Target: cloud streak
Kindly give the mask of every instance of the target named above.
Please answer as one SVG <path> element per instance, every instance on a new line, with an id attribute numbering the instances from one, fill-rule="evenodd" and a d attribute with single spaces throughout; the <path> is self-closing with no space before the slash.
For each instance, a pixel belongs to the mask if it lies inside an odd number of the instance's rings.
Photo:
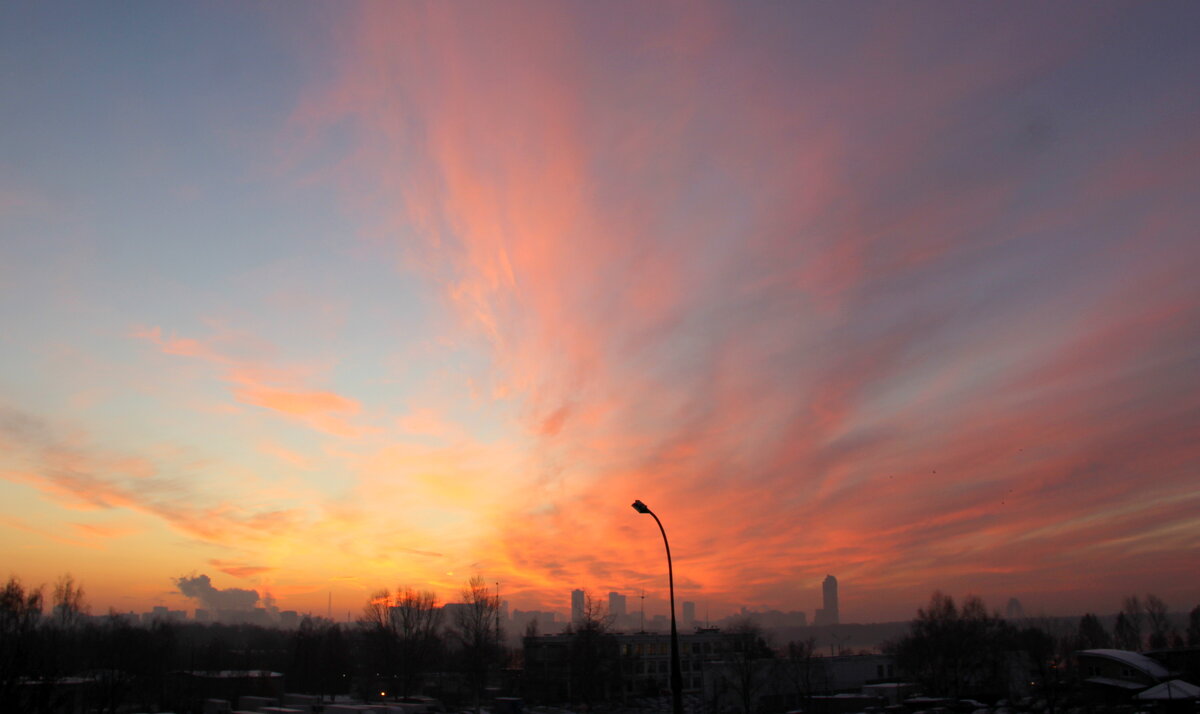
<path id="1" fill-rule="evenodd" d="M 1126 179 L 1127 161 L 1080 153 L 1062 133 L 1085 118 L 1062 103 L 1028 112 L 1016 96 L 1073 84 L 1091 102 L 1119 101 L 1120 91 L 1085 83 L 1078 57 L 1100 56 L 1109 16 L 1077 26 L 1051 13 L 1039 29 L 973 9 L 945 24 L 862 16 L 816 17 L 758 36 L 774 10 L 730 15 L 713 7 L 685 18 L 654 16 L 644 32 L 556 6 L 529 16 L 437 6 L 369 6 L 357 20 L 340 83 L 305 106 L 301 122 L 358 121 L 360 150 L 347 162 L 343 185 L 356 192 L 355 173 L 379 188 L 360 206 L 382 225 L 416 225 L 423 236 L 403 246 L 490 347 L 494 393 L 520 400 L 542 496 L 500 515 L 494 564 L 547 599 L 574 583 L 628 587 L 657 581 L 652 538 L 620 506 L 636 495 L 664 510 L 697 597 L 785 600 L 801 582 L 837 571 L 863 592 L 918 601 L 931 588 L 982 581 L 1002 591 L 1069 591 L 1060 574 L 1090 567 L 1099 531 L 1110 545 L 1101 578 L 1134 566 L 1142 554 L 1120 547 L 1157 518 L 1195 538 L 1182 510 L 1164 509 L 1161 494 L 1183 495 L 1198 452 L 1183 436 L 1198 426 L 1195 390 L 1162 391 L 1184 377 L 1197 348 L 1196 247 L 1183 244 L 1188 219 L 1156 210 L 1172 195 Z M 1086 126 L 1090 141 L 1159 143 L 1163 139 L 1138 125 Z M 1150 152 L 1133 175 L 1158 176 L 1165 160 L 1170 190 L 1181 188 L 1178 162 Z M 1162 540 L 1164 589 L 1182 566 L 1175 538 Z M 1107 221 L 1114 193 L 1129 207 L 1120 230 Z"/>
<path id="2" fill-rule="evenodd" d="M 753 6 L 524 3 L 512 6 L 370 3 L 247 23 L 239 6 L 210 10 L 240 32 L 218 38 L 242 69 L 214 82 L 205 64 L 169 57 L 170 83 L 143 73 L 158 49 L 129 34 L 135 65 L 59 22 L 14 35 L 12 54 L 34 73 L 2 87 L 16 159 L 0 171 L 0 239 L 6 298 L 0 302 L 0 534 L 31 570 L 90 545 L 71 568 L 101 556 L 172 565 L 144 578 L 151 593 L 177 573 L 213 567 L 316 610 L 401 581 L 455 597 L 464 578 L 479 570 L 522 608 L 561 608 L 569 589 L 663 591 L 662 552 L 653 523 L 627 506 L 639 497 L 660 513 L 672 538 L 680 591 L 718 615 L 741 605 L 813 609 L 825 573 L 838 575 L 848 619 L 907 618 L 935 587 L 1052 611 L 1111 610 L 1132 581 L 1174 603 L 1196 600 L 1189 564 L 1200 539 L 1194 513 L 1200 403 L 1194 372 L 1200 352 L 1200 141 L 1200 102 L 1185 71 L 1199 62 L 1190 6 L 1063 7 L 774 5 Z M 108 59 L 66 66 L 39 61 L 51 43 Z M 96 86 L 127 112 L 117 122 L 89 111 Z M 209 23 L 185 22 L 177 36 L 212 47 Z"/>

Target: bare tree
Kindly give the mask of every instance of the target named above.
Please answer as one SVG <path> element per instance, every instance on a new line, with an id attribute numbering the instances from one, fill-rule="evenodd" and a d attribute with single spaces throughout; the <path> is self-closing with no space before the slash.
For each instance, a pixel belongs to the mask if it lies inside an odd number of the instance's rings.
<path id="1" fill-rule="evenodd" d="M 392 603 L 392 596 L 389 590 L 385 589 L 372 593 L 365 604 L 358 621 L 365 659 L 360 663 L 365 669 L 364 676 L 360 681 L 362 688 L 360 694 L 368 698 L 377 692 L 396 689 L 393 685 L 397 679 L 398 642 L 391 615 Z"/>
<path id="2" fill-rule="evenodd" d="M 368 669 L 384 679 L 393 696 L 402 697 L 416 692 L 420 679 L 434 659 L 440 644 L 439 632 L 443 615 L 434 593 L 401 585 L 393 595 L 388 589 L 376 591 L 369 597 L 358 620 L 367 651 Z M 362 693 L 369 695 L 380 690 L 371 683 Z"/>
<path id="3" fill-rule="evenodd" d="M 72 628 L 79 624 L 88 610 L 82 585 L 76 583 L 70 574 L 64 574 L 54 586 L 52 601 L 53 605 L 52 610 L 54 621 L 57 625 L 66 628 Z"/>
<path id="4" fill-rule="evenodd" d="M 465 675 L 473 697 L 475 712 L 479 712 L 491 666 L 500 657 L 500 630 L 498 623 L 500 605 L 499 598 L 491 592 L 482 576 L 477 575 L 472 577 L 462 591 L 463 605 L 454 609 L 454 634 L 459 643 Z"/>
<path id="5" fill-rule="evenodd" d="M 1097 616 L 1091 613 L 1086 613 L 1080 620 L 1077 636 L 1078 649 L 1099 649 L 1111 647 L 1112 639 Z"/>
<path id="6" fill-rule="evenodd" d="M 305 616 L 301 621 L 299 627 L 292 636 L 292 651 L 288 679 L 289 685 L 297 687 L 300 691 L 319 695 L 322 701 L 327 697 L 346 693 L 351 657 L 351 650 L 340 625 L 324 618 Z"/>
<path id="7" fill-rule="evenodd" d="M 1166 603 L 1156 595 L 1148 594 L 1145 600 L 1144 607 L 1149 627 L 1149 649 L 1162 649 L 1168 647 L 1169 637 L 1172 627 Z"/>
<path id="8" fill-rule="evenodd" d="M 989 615 L 979 597 L 967 596 L 960 611 L 952 598 L 938 591 L 933 594 L 928 608 L 919 610 L 917 618 L 911 622 L 910 632 L 890 647 L 899 665 L 930 693 L 937 695 L 962 696 L 969 694 L 998 697 L 1005 695 L 1006 683 L 1004 667 L 1006 653 L 1012 646 L 1014 630 L 997 615 Z"/>
<path id="9" fill-rule="evenodd" d="M 620 675 L 619 648 L 616 640 L 608 633 L 615 618 L 603 604 L 597 601 L 590 593 L 585 591 L 583 611 L 579 620 L 569 624 L 565 632 L 570 639 L 569 654 L 571 687 L 570 692 L 572 700 L 583 704 L 584 708 L 590 710 L 595 702 L 606 700 L 612 691 L 620 691 Z"/>
<path id="10" fill-rule="evenodd" d="M 27 590 L 14 575 L 0 591 L 0 700 L 14 706 L 17 702 L 18 683 L 29 674 L 38 625 L 42 612 L 42 592 L 40 588 Z"/>
<path id="11" fill-rule="evenodd" d="M 397 651 L 400 676 L 400 695 L 407 696 L 416 692 L 422 677 L 436 658 L 440 645 L 439 635 L 443 614 L 438 604 L 436 595 L 430 591 L 417 591 L 410 587 L 398 588 L 394 606 L 390 609 L 390 621 L 397 640 Z"/>
<path id="12" fill-rule="evenodd" d="M 1114 630 L 1114 638 L 1118 648 L 1134 651 L 1142 651 L 1142 635 L 1141 627 L 1143 615 L 1142 604 L 1135 594 L 1124 599 L 1122 609 L 1118 616 Z"/>
<path id="13" fill-rule="evenodd" d="M 787 648 L 787 656 L 785 662 L 785 671 L 797 701 L 806 705 L 817 689 L 819 676 L 825 669 L 815 660 L 817 646 L 815 637 L 811 636 L 804 640 L 789 642 Z"/>
<path id="14" fill-rule="evenodd" d="M 764 689 L 775 673 L 768 671 L 763 662 L 774 657 L 768 644 L 762 627 L 751 618 L 745 617 L 734 623 L 728 630 L 727 646 L 721 671 L 724 686 L 734 695 L 739 710 L 745 714 L 752 714 Z"/>
<path id="15" fill-rule="evenodd" d="M 1195 646 L 1200 645 L 1200 605 L 1198 605 L 1189 612 L 1189 623 L 1187 629 L 1187 637 L 1186 641 L 1188 646 Z"/>

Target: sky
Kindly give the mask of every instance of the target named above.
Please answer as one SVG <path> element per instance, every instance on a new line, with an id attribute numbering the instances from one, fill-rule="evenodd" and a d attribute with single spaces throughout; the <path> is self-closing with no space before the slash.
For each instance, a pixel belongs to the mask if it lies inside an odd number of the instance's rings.
<path id="1" fill-rule="evenodd" d="M 570 590 L 646 592 L 648 611 L 663 612 L 667 589 L 663 543 L 654 522 L 629 507 L 641 498 L 661 517 L 673 550 L 677 596 L 718 617 L 742 607 L 813 611 L 826 573 L 839 578 L 843 621 L 907 620 L 935 589 L 1040 613 L 1116 612 L 1124 595 L 1157 593 L 1176 611 L 1200 605 L 1200 278 L 1200 5 L 1193 3 L 466 3 L 7 3 L 0 11 L 0 576 L 48 586 L 67 572 L 83 585 L 93 612 L 195 607 L 175 581 L 207 574 L 214 587 L 270 593 L 285 610 L 358 612 L 374 589 L 410 585 L 456 601 L 465 580 L 478 573 L 516 609 L 568 610 Z"/>

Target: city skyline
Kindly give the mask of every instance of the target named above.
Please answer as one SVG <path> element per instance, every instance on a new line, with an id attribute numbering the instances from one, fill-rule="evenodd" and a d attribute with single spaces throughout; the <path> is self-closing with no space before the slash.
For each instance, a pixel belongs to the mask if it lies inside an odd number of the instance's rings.
<path id="1" fill-rule="evenodd" d="M 355 610 L 378 587 L 428 587 L 447 603 L 478 573 L 519 610 L 560 610 L 570 589 L 624 593 L 662 613 L 668 578 L 656 524 L 628 507 L 637 498 L 653 509 L 670 536 L 677 598 L 717 617 L 748 605 L 815 613 L 827 573 L 845 584 L 836 604 L 841 621 L 903 621 L 936 590 L 1047 614 L 1111 611 L 1130 592 L 1154 592 L 1180 607 L 1200 601 L 1193 565 L 1200 538 L 1200 380 L 1200 142 L 1198 4 L 1165 3 L 732 4 L 455 3 L 4 5 L 0 13 L 0 355 L 0 549 L 5 571 L 36 587 L 70 572 L 99 612 L 183 606 L 176 580 L 207 575 L 213 588 L 256 591 L 298 611 Z"/>

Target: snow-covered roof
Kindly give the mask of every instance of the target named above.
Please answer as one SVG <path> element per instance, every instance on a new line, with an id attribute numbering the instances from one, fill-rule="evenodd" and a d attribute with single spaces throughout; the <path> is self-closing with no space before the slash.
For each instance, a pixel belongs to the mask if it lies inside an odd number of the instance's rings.
<path id="1" fill-rule="evenodd" d="M 1139 690 L 1146 685 L 1126 680 L 1101 677 L 1097 677 L 1086 678 L 1085 682 L 1092 684 L 1114 687 L 1131 690 Z"/>
<path id="2" fill-rule="evenodd" d="M 1200 697 L 1200 687 L 1182 680 L 1176 679 L 1151 687 L 1135 696 L 1139 699 L 1148 700 L 1195 699 Z"/>
<path id="3" fill-rule="evenodd" d="M 1138 670 L 1156 679 L 1165 679 L 1169 674 L 1168 670 L 1160 663 L 1140 653 L 1126 650 L 1114 649 L 1090 649 L 1081 651 L 1078 654 L 1107 658 L 1121 663 Z"/>

